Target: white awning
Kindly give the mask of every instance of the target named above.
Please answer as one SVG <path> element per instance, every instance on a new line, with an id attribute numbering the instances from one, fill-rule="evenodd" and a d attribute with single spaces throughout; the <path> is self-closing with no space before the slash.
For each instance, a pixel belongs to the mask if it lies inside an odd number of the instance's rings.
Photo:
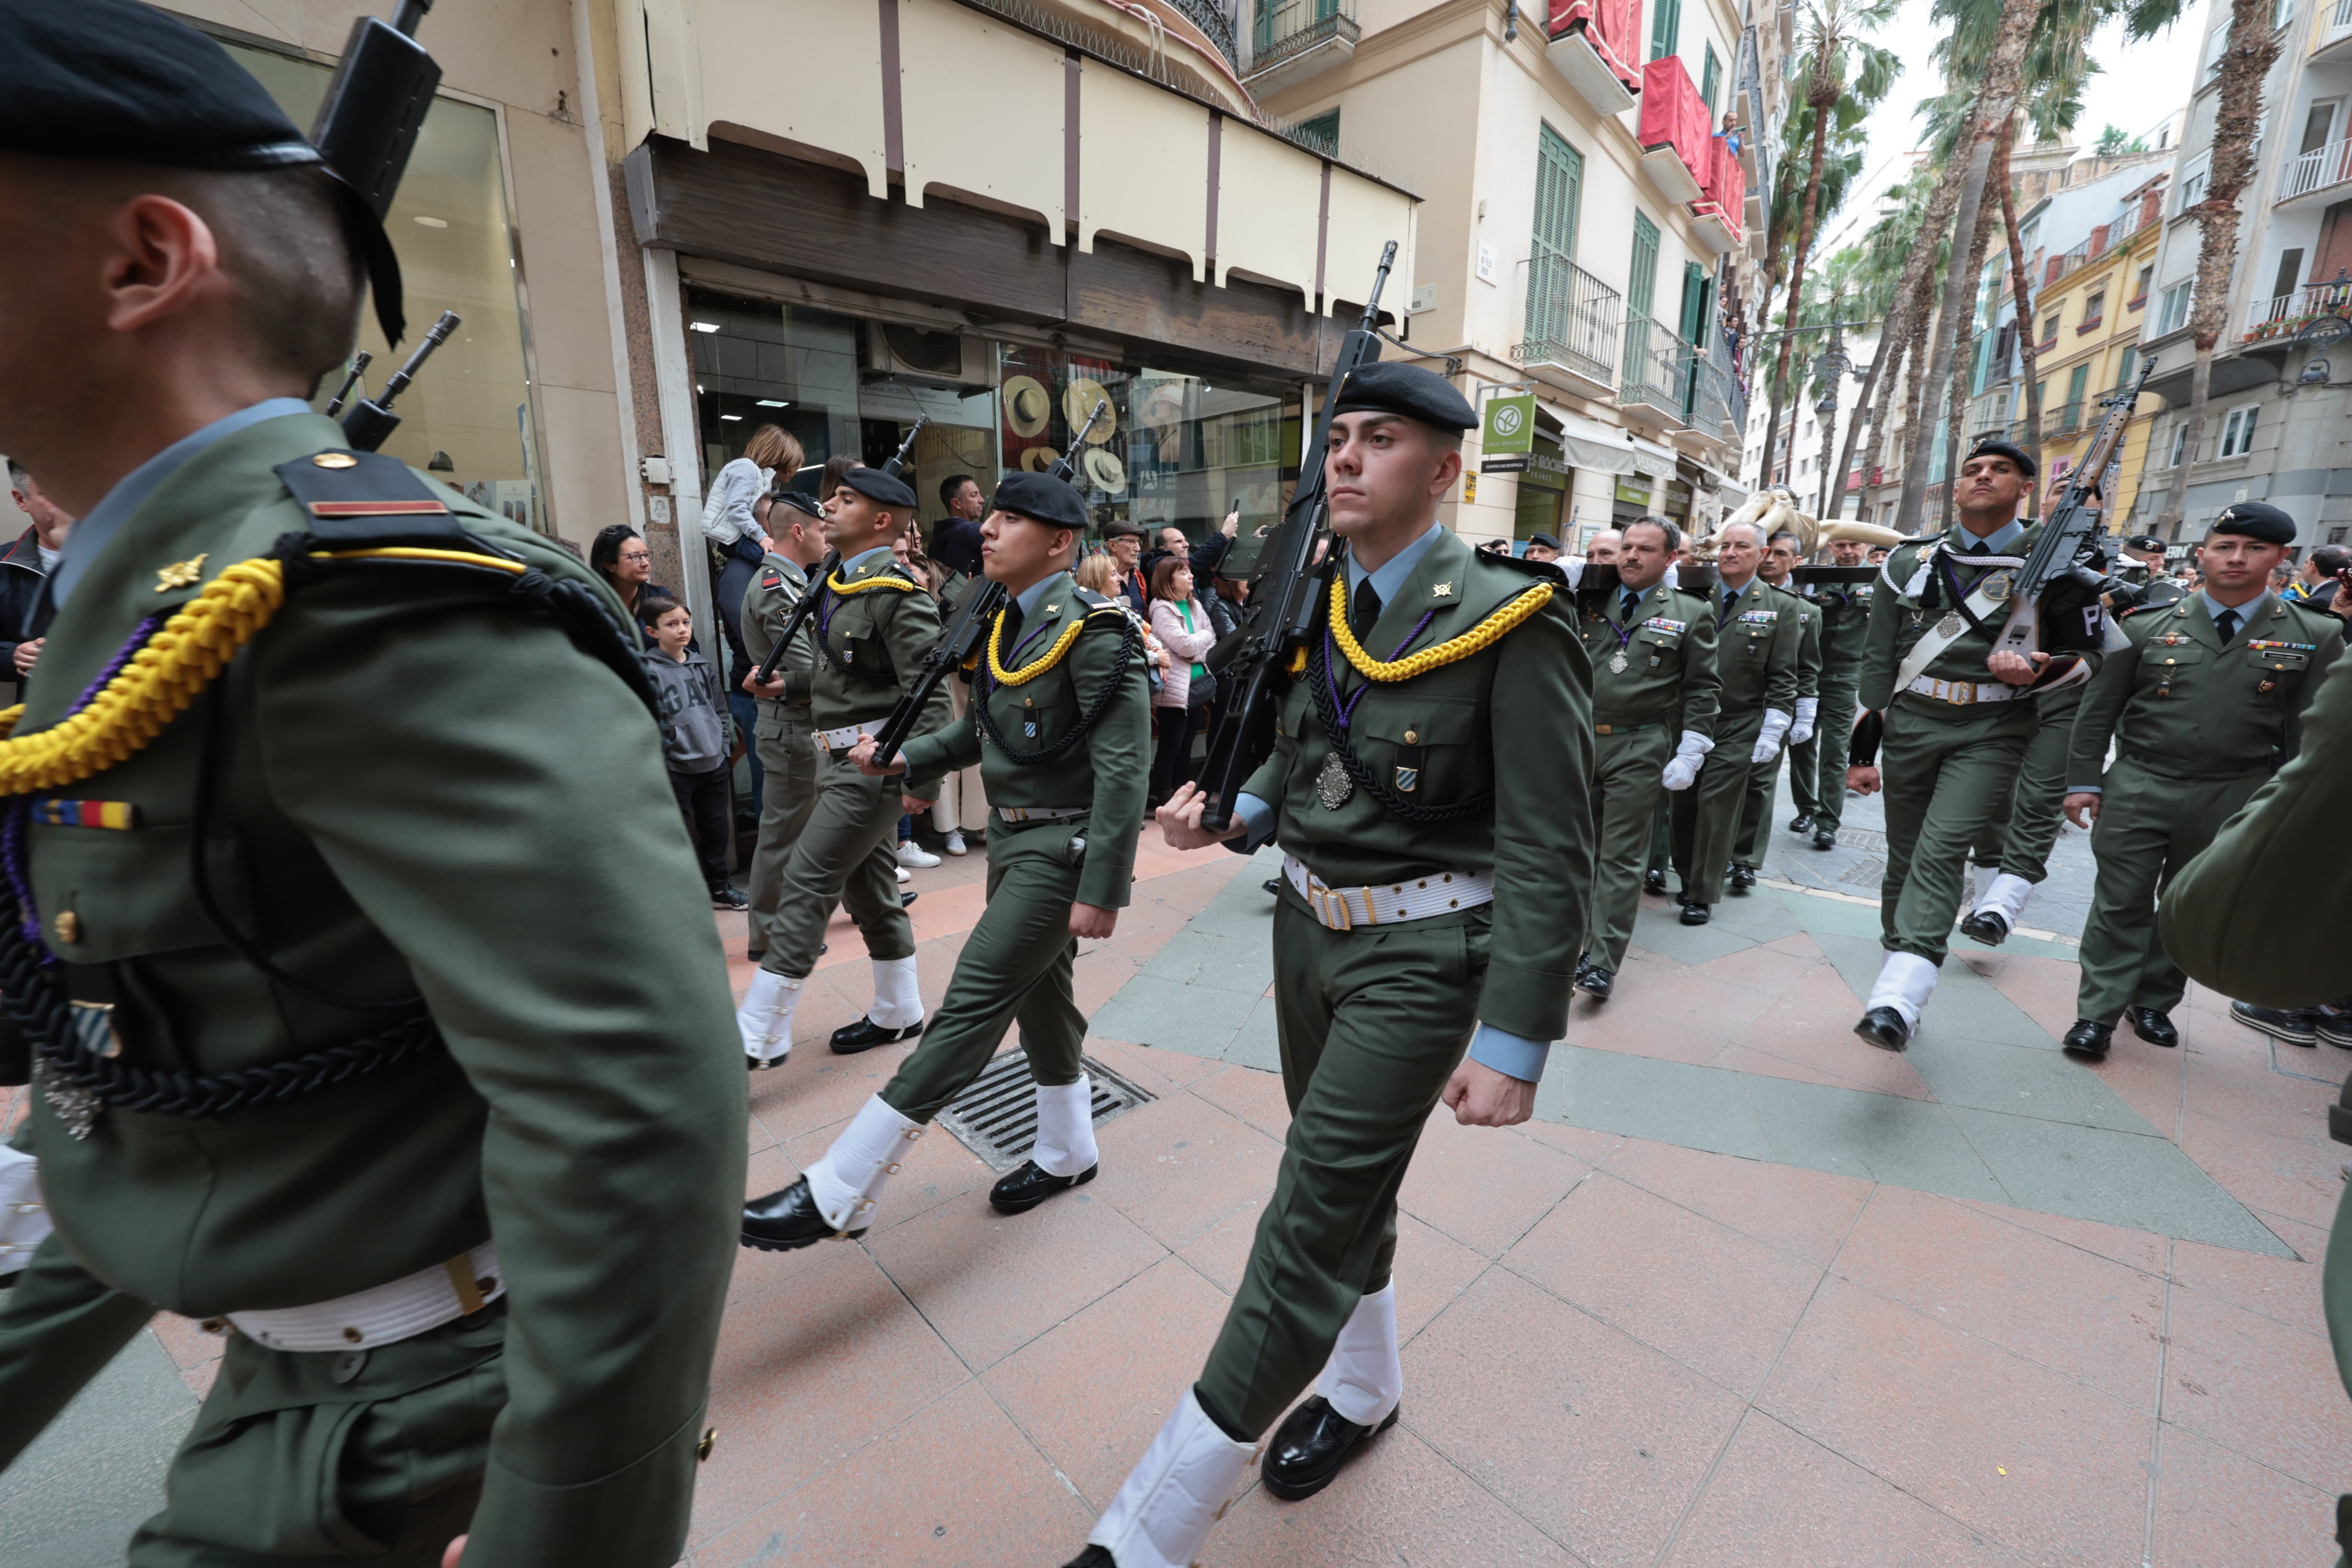
<path id="1" fill-rule="evenodd" d="M 1548 407 L 1544 411 L 1560 423 L 1564 457 L 1570 467 L 1590 472 L 1622 475 L 1635 472 L 1634 456 L 1625 432 L 1569 411 Z"/>

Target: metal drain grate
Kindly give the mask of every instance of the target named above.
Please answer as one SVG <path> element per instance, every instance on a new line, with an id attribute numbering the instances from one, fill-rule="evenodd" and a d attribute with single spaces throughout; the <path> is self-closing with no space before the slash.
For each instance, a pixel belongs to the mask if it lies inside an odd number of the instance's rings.
<path id="1" fill-rule="evenodd" d="M 938 1114 L 937 1121 L 999 1174 L 1011 1173 L 1028 1158 L 1037 1137 L 1034 1088 L 1024 1054 L 1016 1048 L 995 1057 L 979 1077 Z M 1090 1082 L 1092 1121 L 1097 1126 L 1156 1098 L 1090 1058 L 1081 1057 L 1081 1067 Z"/>

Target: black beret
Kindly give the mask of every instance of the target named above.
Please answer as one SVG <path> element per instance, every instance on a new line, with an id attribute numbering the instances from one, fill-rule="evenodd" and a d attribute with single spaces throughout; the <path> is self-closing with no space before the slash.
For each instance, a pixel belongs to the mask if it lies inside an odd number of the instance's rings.
<path id="1" fill-rule="evenodd" d="M 917 499 L 913 490 L 900 479 L 876 467 L 861 467 L 846 470 L 839 482 L 888 509 L 910 509 L 916 506 Z"/>
<path id="2" fill-rule="evenodd" d="M 814 519 L 822 519 L 823 513 L 817 501 L 806 493 L 794 489 L 786 489 L 773 492 L 772 499 L 773 502 L 786 506 L 802 512 Z"/>
<path id="3" fill-rule="evenodd" d="M 2297 527 L 2291 516 L 2280 509 L 2262 501 L 2242 501 L 2226 508 L 2215 520 L 2209 529 L 2209 535 L 2236 535 L 2251 537 L 2262 542 L 2283 545 L 2293 544 Z"/>
<path id="4" fill-rule="evenodd" d="M 1549 533 L 1538 532 L 1530 535 L 1526 542 L 1528 547 L 1543 547 L 1558 552 L 1562 548 L 1559 541 Z"/>
<path id="5" fill-rule="evenodd" d="M 2151 533 L 2126 537 L 2123 542 L 2123 548 L 2146 552 L 2165 552 L 2168 548 L 2166 542 Z"/>
<path id="6" fill-rule="evenodd" d="M 1444 378 L 1419 366 L 1398 362 L 1376 362 L 1360 367 L 1347 377 L 1334 405 L 1334 413 L 1381 412 L 1402 416 L 1439 429 L 1457 433 L 1470 429 L 1478 420 L 1469 403 Z"/>
<path id="7" fill-rule="evenodd" d="M 1047 475 L 1016 469 L 1004 475 L 991 500 L 992 509 L 1023 516 L 1053 527 L 1083 531 L 1088 521 L 1085 501 L 1071 485 Z"/>
<path id="8" fill-rule="evenodd" d="M 2024 450 L 2010 443 L 1995 439 L 1978 441 L 1971 448 L 1963 462 L 1981 456 L 2000 457 L 2011 460 L 2025 477 L 2032 479 L 2038 476 L 2038 464 Z"/>

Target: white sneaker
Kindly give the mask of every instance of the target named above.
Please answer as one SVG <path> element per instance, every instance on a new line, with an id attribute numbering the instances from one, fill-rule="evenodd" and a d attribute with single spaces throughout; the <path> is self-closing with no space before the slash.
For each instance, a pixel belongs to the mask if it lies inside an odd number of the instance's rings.
<path id="1" fill-rule="evenodd" d="M 946 837 L 944 845 L 945 853 L 951 857 L 964 857 L 968 852 L 968 847 L 961 833 L 958 830 L 950 832 Z"/>
<path id="2" fill-rule="evenodd" d="M 929 868 L 941 865 L 940 858 L 922 849 L 916 841 L 909 839 L 898 844 L 897 858 L 901 868 Z"/>
<path id="3" fill-rule="evenodd" d="M 903 865 L 894 868 L 897 881 L 902 885 L 911 882 L 911 875 Z"/>

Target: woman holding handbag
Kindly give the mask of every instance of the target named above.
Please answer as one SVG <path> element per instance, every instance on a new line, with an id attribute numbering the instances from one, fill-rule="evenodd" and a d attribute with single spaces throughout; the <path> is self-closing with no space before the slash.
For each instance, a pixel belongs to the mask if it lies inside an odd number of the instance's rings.
<path id="1" fill-rule="evenodd" d="M 1150 622 L 1153 633 L 1171 656 L 1165 679 L 1152 699 L 1159 731 L 1150 787 L 1153 805 L 1164 801 L 1185 778 L 1193 738 L 1198 731 L 1207 705 L 1215 694 L 1215 679 L 1199 661 L 1218 640 L 1206 605 L 1194 595 L 1194 580 L 1190 563 L 1182 556 L 1170 555 L 1156 564 L 1150 584 Z"/>

